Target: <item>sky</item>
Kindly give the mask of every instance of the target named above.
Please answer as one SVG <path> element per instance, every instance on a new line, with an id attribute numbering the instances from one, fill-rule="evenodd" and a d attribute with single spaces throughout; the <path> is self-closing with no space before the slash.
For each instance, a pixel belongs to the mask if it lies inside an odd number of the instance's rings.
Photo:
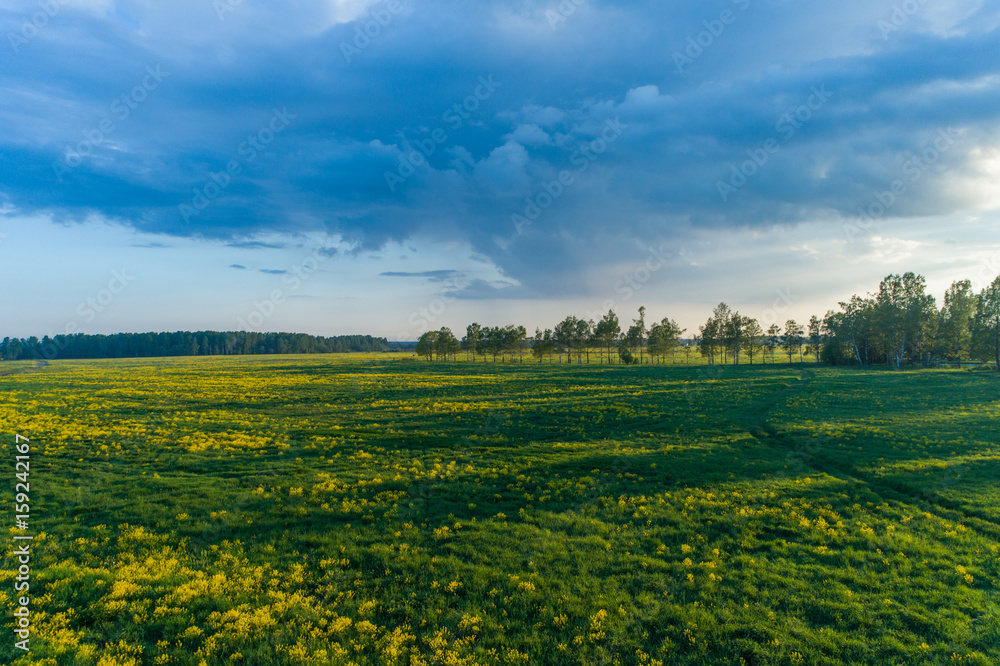
<path id="1" fill-rule="evenodd" d="M 51 335 L 68 331 L 250 330 L 375 335 L 413 341 L 425 330 L 448 326 L 460 334 L 469 323 L 550 328 L 568 314 L 596 319 L 612 307 L 625 324 L 645 305 L 648 319 L 672 318 L 693 332 L 720 300 L 765 324 L 822 314 L 856 293 L 873 292 L 884 275 L 912 271 L 923 274 L 938 301 L 951 281 L 970 278 L 979 289 L 1000 272 L 1000 4 L 983 0 L 860 1 L 728 0 L 670 2 L 383 0 L 173 0 L 0 0 L 0 261 L 6 285 L 0 301 L 1 336 Z"/>

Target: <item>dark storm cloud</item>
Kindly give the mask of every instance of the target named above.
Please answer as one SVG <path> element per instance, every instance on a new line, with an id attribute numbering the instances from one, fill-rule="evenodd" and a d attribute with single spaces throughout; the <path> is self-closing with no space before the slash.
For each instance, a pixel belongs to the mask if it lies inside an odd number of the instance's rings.
<path id="1" fill-rule="evenodd" d="M 466 241 L 511 277 L 552 293 L 576 293 L 589 266 L 636 255 L 636 244 L 657 244 L 688 225 L 761 226 L 856 214 L 945 132 L 954 139 L 889 215 L 946 214 L 972 205 L 948 188 L 948 178 L 975 175 L 974 149 L 997 142 L 1000 101 L 998 12 L 994 5 L 960 2 L 944 9 L 926 6 L 894 19 L 892 4 L 755 2 L 678 3 L 585 1 L 569 16 L 557 12 L 558 2 L 404 3 L 366 44 L 359 34 L 384 3 L 310 1 L 293 12 L 276 6 L 240 4 L 220 20 L 210 3 L 181 2 L 167 7 L 95 0 L 67 5 L 29 41 L 9 44 L 0 78 L 0 114 L 6 130 L 0 141 L 0 190 L 20 212 L 44 211 L 69 222 L 97 213 L 151 232 L 229 239 L 235 247 L 265 247 L 245 238 L 255 233 L 297 231 L 319 224 L 356 244 L 355 252 L 414 237 Z M 18 35 L 37 5 L 25 1 L 0 12 L 2 33 Z"/>

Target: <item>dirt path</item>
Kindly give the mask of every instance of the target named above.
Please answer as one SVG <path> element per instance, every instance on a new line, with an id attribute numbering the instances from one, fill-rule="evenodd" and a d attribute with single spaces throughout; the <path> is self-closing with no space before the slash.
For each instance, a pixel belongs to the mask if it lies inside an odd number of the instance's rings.
<path id="1" fill-rule="evenodd" d="M 936 493 L 920 492 L 906 486 L 883 480 L 824 455 L 822 449 L 794 459 L 816 472 L 863 485 L 876 495 L 890 501 L 896 501 L 930 510 L 942 517 L 961 523 L 985 536 L 1000 540 L 1000 521 L 945 498 Z M 793 456 L 805 450 L 803 443 L 779 431 L 767 422 L 768 416 L 784 399 L 805 389 L 816 378 L 813 371 L 802 371 L 803 375 L 797 382 L 763 397 L 740 410 L 735 416 L 735 421 L 763 445 L 788 453 Z"/>

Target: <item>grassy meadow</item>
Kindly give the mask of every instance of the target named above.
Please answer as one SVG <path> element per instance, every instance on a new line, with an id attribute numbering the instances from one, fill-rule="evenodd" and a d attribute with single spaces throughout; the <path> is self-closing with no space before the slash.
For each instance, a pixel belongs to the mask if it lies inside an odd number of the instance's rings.
<path id="1" fill-rule="evenodd" d="M 15 431 L 31 438 L 32 652 L 13 650 L 14 566 L 1 573 L 2 664 L 327 664 L 388 665 L 557 664 L 1000 664 L 1000 380 L 994 373 L 939 369 L 899 372 L 792 365 L 691 367 L 417 361 L 406 355 L 353 355 L 181 358 L 0 364 L 0 411 L 11 508 Z"/>

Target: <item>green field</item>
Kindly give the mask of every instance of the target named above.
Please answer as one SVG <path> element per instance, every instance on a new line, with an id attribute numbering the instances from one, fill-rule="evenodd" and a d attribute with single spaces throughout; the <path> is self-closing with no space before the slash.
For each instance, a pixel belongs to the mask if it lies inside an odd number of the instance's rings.
<path id="1" fill-rule="evenodd" d="M 53 362 L 43 369 L 14 363 L 0 380 L 4 464 L 9 468 L 8 525 L 13 525 L 14 432 L 31 437 L 31 653 L 13 649 L 14 564 L 3 572 L 0 663 L 29 664 L 977 664 L 1000 664 L 1000 379 L 995 373 L 947 370 L 897 372 L 791 365 L 689 367 L 419 362 L 388 354 Z"/>

